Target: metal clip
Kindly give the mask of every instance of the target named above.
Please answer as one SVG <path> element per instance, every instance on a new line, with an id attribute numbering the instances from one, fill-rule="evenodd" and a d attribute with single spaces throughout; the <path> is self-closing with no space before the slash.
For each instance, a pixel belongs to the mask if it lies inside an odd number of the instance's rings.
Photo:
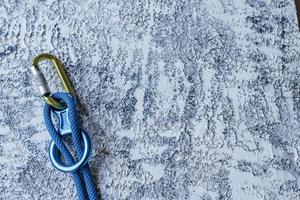
<path id="1" fill-rule="evenodd" d="M 36 86 L 37 85 L 41 95 L 48 104 L 56 108 L 61 110 L 66 108 L 65 104 L 56 100 L 50 96 L 51 92 L 49 88 L 46 80 L 45 77 L 38 67 L 38 63 L 43 60 L 51 60 L 54 65 L 56 71 L 64 87 L 65 91 L 69 93 L 76 99 L 76 95 L 74 90 L 69 79 L 66 74 L 61 63 L 54 55 L 47 53 L 42 53 L 44 54 L 40 54 L 34 58 L 31 69 L 32 75 L 33 73 L 34 80 L 33 80 Z"/>
<path id="2" fill-rule="evenodd" d="M 82 129 L 80 129 L 83 142 L 83 147 L 84 147 L 82 155 L 80 159 L 78 159 L 74 165 L 67 165 L 62 161 L 60 152 L 53 140 L 51 141 L 49 151 L 50 159 L 54 167 L 63 172 L 73 172 L 84 167 L 90 158 L 92 151 L 92 146 L 90 138 L 88 134 Z M 58 130 L 59 134 L 63 137 L 65 137 L 72 134 L 71 126 L 69 118 L 68 109 L 69 108 L 62 110 L 53 110 L 54 114 L 57 115 L 59 123 Z"/>

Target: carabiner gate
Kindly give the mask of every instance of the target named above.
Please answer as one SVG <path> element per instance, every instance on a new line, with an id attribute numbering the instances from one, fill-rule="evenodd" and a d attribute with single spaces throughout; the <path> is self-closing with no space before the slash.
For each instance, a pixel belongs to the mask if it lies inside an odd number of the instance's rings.
<path id="1" fill-rule="evenodd" d="M 76 99 L 75 91 L 74 90 L 70 81 L 65 72 L 61 63 L 54 55 L 47 53 L 42 53 L 44 54 L 40 54 L 34 58 L 31 69 L 31 71 L 33 75 L 34 80 L 33 81 L 38 88 L 40 92 L 41 95 L 48 104 L 60 110 L 66 108 L 65 104 L 56 100 L 50 96 L 51 92 L 49 88 L 46 80 L 45 77 L 38 67 L 38 63 L 43 60 L 51 60 L 54 65 L 56 71 L 64 87 L 65 91 L 69 93 Z"/>

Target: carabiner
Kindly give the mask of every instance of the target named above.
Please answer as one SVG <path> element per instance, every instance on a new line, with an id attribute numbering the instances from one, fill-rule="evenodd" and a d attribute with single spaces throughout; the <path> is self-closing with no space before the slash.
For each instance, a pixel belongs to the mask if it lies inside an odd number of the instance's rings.
<path id="1" fill-rule="evenodd" d="M 57 101 L 53 98 L 51 96 L 51 92 L 49 88 L 46 80 L 43 74 L 40 70 L 38 66 L 38 63 L 43 60 L 51 60 L 54 65 L 56 71 L 64 87 L 65 91 L 69 93 L 76 99 L 76 95 L 71 83 L 65 72 L 61 63 L 54 55 L 47 53 L 42 53 L 44 54 L 40 54 L 34 58 L 31 69 L 31 71 L 33 75 L 34 80 L 33 81 L 37 86 L 39 90 L 41 95 L 48 104 L 60 110 L 66 108 L 66 106 L 64 103 Z"/>

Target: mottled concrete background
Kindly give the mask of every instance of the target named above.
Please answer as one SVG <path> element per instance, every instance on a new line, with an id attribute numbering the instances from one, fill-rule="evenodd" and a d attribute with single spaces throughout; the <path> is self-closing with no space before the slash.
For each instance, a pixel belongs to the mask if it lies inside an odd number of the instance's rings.
<path id="1" fill-rule="evenodd" d="M 83 1 L 38 0 L 24 1 L 1 1 L 0 3 L 0 142 L 0 199 L 6 200 L 23 199 L 76 199 L 74 186 L 70 176 L 53 169 L 48 157 L 49 137 L 43 122 L 42 111 L 43 102 L 32 85 L 29 70 L 33 57 L 42 52 L 51 52 L 62 60 L 79 96 L 80 102 L 80 119 L 82 126 L 90 133 L 94 146 L 91 165 L 99 191 L 104 199 L 110 200 L 171 199 L 209 200 L 214 199 L 254 200 L 258 199 L 279 200 L 300 199 L 300 41 L 294 0 L 188 0 L 184 1 L 164 0 L 133 1 L 129 0 Z M 42 64 L 54 91 L 59 89 L 58 79 L 48 62 Z"/>

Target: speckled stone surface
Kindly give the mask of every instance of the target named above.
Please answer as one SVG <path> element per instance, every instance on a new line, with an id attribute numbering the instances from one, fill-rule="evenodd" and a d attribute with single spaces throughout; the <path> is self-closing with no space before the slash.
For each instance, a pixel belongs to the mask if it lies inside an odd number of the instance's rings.
<path id="1" fill-rule="evenodd" d="M 29 70 L 33 57 L 42 52 L 51 52 L 61 59 L 77 91 L 81 105 L 79 109 L 81 125 L 89 132 L 93 142 L 94 151 L 90 163 L 101 198 L 109 200 L 174 199 L 211 200 L 215 199 L 252 200 L 260 199 L 277 200 L 300 199 L 300 37 L 298 29 L 294 0 L 189 0 L 175 1 L 171 0 L 135 1 L 126 0 L 80 1 L 0 1 L 0 199 L 6 200 L 25 199 L 76 199 L 76 192 L 70 177 L 54 169 L 48 159 L 49 136 L 44 126 L 42 112 L 43 102 L 32 85 Z M 42 66 L 53 91 L 60 89 L 57 77 L 49 63 L 45 62 Z"/>

